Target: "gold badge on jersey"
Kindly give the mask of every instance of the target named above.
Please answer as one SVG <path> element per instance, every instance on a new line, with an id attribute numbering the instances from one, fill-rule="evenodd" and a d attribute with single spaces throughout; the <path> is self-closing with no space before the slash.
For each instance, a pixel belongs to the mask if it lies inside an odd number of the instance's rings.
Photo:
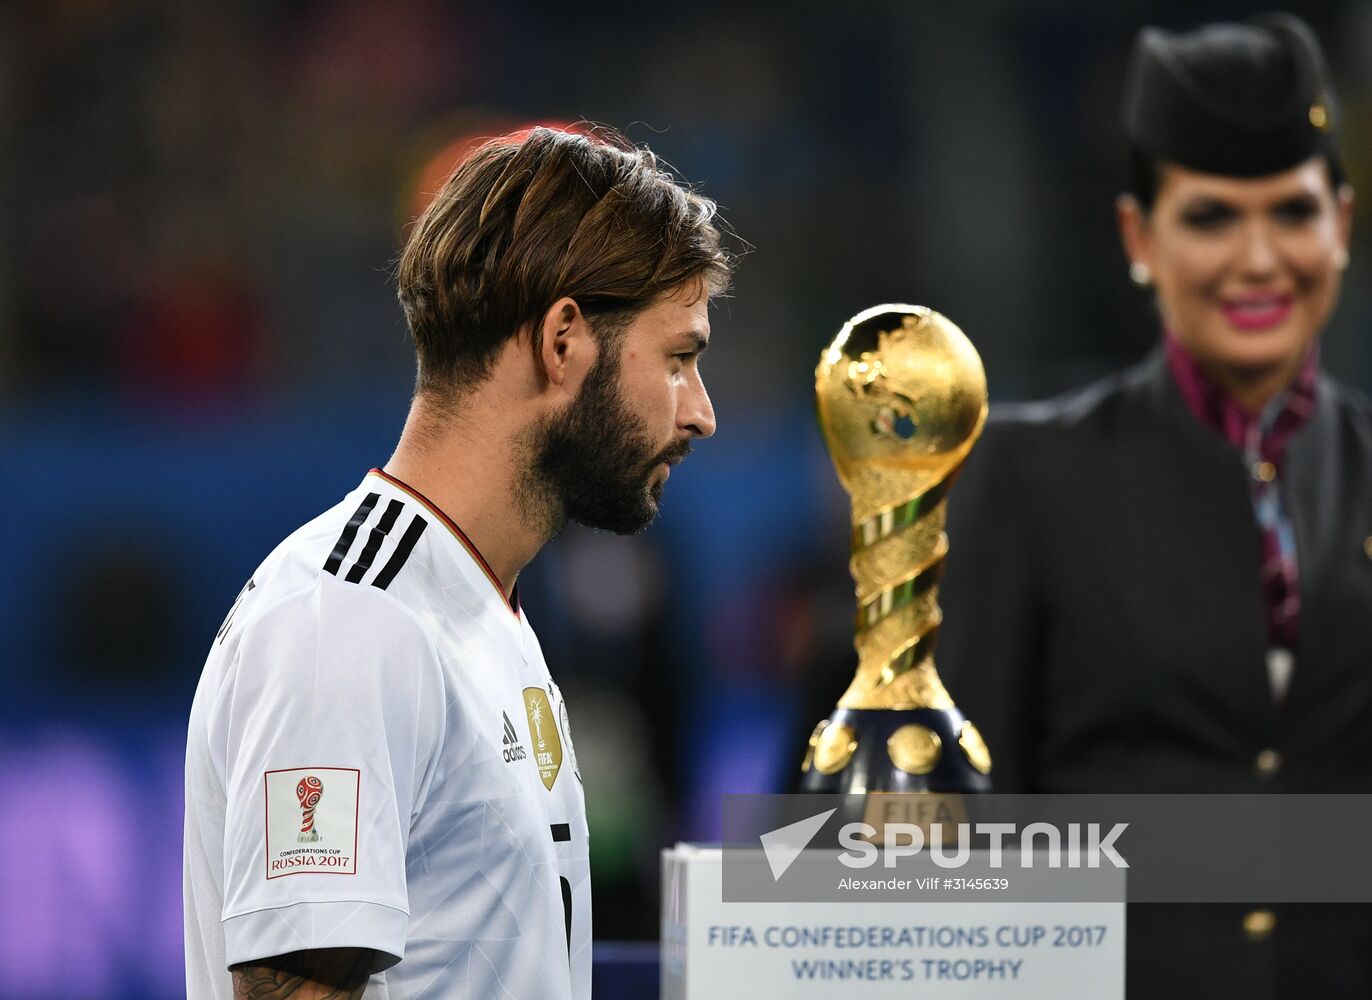
<path id="1" fill-rule="evenodd" d="M 545 788 L 551 790 L 559 772 L 563 758 L 562 744 L 547 691 L 537 687 L 530 687 L 523 690 L 524 701 L 534 745 L 534 759 Z"/>

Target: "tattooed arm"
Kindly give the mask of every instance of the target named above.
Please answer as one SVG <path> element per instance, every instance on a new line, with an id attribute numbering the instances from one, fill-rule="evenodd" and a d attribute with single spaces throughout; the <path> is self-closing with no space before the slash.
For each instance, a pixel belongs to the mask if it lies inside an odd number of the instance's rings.
<path id="1" fill-rule="evenodd" d="M 295 952 L 263 960 L 257 963 L 236 965 L 231 968 L 235 1000 L 360 1000 L 376 962 L 377 953 L 369 949 L 331 948 Z"/>

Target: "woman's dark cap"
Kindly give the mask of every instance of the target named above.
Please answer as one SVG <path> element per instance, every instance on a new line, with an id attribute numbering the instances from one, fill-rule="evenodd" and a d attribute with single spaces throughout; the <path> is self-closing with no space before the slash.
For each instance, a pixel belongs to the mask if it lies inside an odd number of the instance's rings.
<path id="1" fill-rule="evenodd" d="M 1319 153 L 1335 157 L 1336 102 L 1319 44 L 1309 27 L 1293 14 L 1273 13 L 1242 23 L 1210 24 L 1180 35 L 1151 27 L 1141 30 L 1136 40 L 1124 86 L 1123 125 L 1131 144 L 1149 156 L 1203 172 L 1249 177 L 1263 176 L 1293 167 Z"/>

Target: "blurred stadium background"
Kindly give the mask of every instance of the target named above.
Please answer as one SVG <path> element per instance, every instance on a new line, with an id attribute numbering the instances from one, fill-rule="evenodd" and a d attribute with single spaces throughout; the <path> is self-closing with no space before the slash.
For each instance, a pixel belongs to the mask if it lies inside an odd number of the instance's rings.
<path id="1" fill-rule="evenodd" d="M 704 365 L 721 429 L 672 480 L 659 525 L 630 540 L 570 529 L 525 573 L 523 599 L 569 701 L 591 817 L 598 939 L 655 938 L 659 848 L 716 835 L 720 792 L 787 789 L 811 723 L 826 713 L 852 672 L 846 506 L 812 420 L 812 370 L 820 349 L 852 312 L 882 301 L 918 301 L 954 317 L 983 352 L 994 399 L 1023 399 L 1059 391 L 1139 357 L 1157 336 L 1147 296 L 1130 287 L 1114 233 L 1112 202 L 1124 171 L 1116 108 L 1126 46 L 1144 22 L 1179 28 L 1257 13 L 1267 4 L 980 0 L 967 3 L 791 3 L 781 11 L 708 0 L 693 5 L 364 2 L 64 0 L 0 5 L 0 487 L 9 510 L 0 520 L 0 997 L 27 1000 L 159 1000 L 183 995 L 180 892 L 181 772 L 186 714 L 208 642 L 243 581 L 280 537 L 339 498 L 389 453 L 409 400 L 413 359 L 387 272 L 407 223 L 468 141 L 534 122 L 607 121 L 653 147 L 714 199 L 752 249 L 714 319 L 715 339 Z M 1325 40 L 1343 93 L 1347 165 L 1363 199 L 1344 300 L 1324 343 L 1325 364 L 1348 383 L 1372 388 L 1372 60 L 1372 4 L 1348 1 L 1299 5 Z"/>

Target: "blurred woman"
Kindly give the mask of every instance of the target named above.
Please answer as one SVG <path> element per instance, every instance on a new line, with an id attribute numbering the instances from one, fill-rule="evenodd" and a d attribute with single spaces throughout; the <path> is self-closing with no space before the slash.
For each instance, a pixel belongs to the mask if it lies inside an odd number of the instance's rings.
<path id="1" fill-rule="evenodd" d="M 941 594 L 940 670 L 963 711 L 980 726 L 994 755 L 997 792 L 1372 792 L 1372 406 L 1319 369 L 1319 342 L 1347 264 L 1353 193 L 1345 182 L 1335 142 L 1337 110 L 1318 43 L 1304 23 L 1288 15 L 1271 15 L 1241 24 L 1217 24 L 1179 35 L 1146 28 L 1136 40 L 1123 104 L 1133 175 L 1116 208 L 1131 278 L 1154 291 L 1162 329 L 1160 347 L 1138 366 L 1059 400 L 996 411 L 949 499 L 951 550 Z M 1372 997 L 1372 934 L 1362 908 L 1143 907 L 1129 910 L 1129 997 Z"/>

